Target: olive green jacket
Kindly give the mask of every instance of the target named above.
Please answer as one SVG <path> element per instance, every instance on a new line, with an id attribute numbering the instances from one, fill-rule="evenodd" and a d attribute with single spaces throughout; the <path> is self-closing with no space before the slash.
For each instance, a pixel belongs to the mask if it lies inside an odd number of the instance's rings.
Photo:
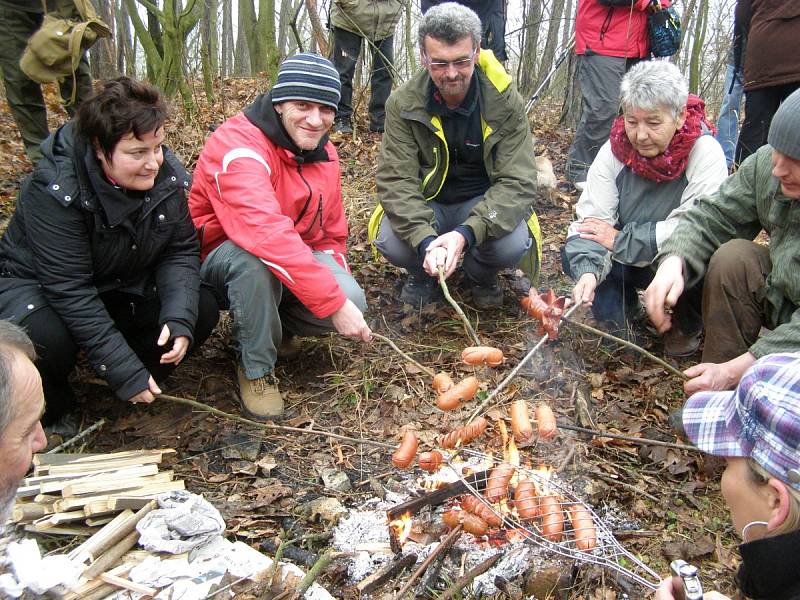
<path id="1" fill-rule="evenodd" d="M 401 0 L 335 0 L 332 4 L 330 19 L 333 26 L 351 32 L 375 42 L 385 39 L 394 34 L 403 6 Z"/>
<path id="2" fill-rule="evenodd" d="M 426 111 L 430 77 L 424 69 L 415 75 L 403 86 L 391 95 L 386 104 L 385 130 L 380 151 L 376 178 L 379 206 L 370 223 L 370 236 L 373 240 L 385 209 L 395 234 L 415 249 L 428 236 L 436 236 L 434 212 L 426 203 L 435 199 L 442 188 L 449 166 L 449 153 L 440 118 Z M 464 224 L 472 228 L 477 246 L 489 239 L 498 239 L 512 232 L 521 221 L 527 221 L 536 243 L 535 253 L 541 257 L 541 236 L 533 205 L 537 188 L 537 176 L 532 138 L 523 100 L 506 71 L 490 51 L 481 49 L 479 63 L 474 72 L 480 87 L 480 107 L 483 132 L 483 157 L 491 186 L 482 200 L 475 205 Z"/>
<path id="3" fill-rule="evenodd" d="M 773 330 L 759 337 L 749 350 L 757 358 L 775 352 L 796 352 L 800 350 L 800 233 L 800 200 L 789 198 L 782 194 L 779 180 L 772 176 L 771 146 L 764 146 L 746 160 L 735 174 L 724 181 L 717 192 L 699 199 L 696 206 L 687 212 L 672 235 L 664 244 L 655 261 L 659 261 L 669 255 L 679 255 L 684 261 L 686 287 L 696 285 L 704 276 L 712 255 L 722 244 L 732 239 L 754 239 L 763 228 L 770 237 L 769 247 L 772 269 L 766 280 L 763 303 L 766 320 L 765 326 Z"/>

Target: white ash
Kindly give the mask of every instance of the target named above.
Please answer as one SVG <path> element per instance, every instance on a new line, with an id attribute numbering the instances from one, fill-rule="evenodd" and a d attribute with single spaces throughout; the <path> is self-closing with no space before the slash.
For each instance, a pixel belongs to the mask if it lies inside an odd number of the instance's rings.
<path id="1" fill-rule="evenodd" d="M 492 568 L 474 580 L 472 590 L 475 597 L 486 597 L 499 592 L 494 583 L 496 577 L 499 576 L 510 581 L 515 580 L 534 566 L 537 560 L 541 560 L 536 549 L 528 544 L 516 543 L 507 545 L 503 548 L 491 548 L 484 550 L 476 550 L 474 546 L 469 549 L 465 565 L 465 570 L 470 569 L 497 553 L 502 552 L 503 556 Z"/>
<path id="2" fill-rule="evenodd" d="M 625 510 L 614 501 L 602 503 L 598 508 L 597 514 L 606 526 L 613 531 L 631 531 L 641 529 L 641 523 L 635 519 L 626 514 Z"/>
<path id="3" fill-rule="evenodd" d="M 375 544 L 380 543 L 389 544 L 389 535 L 387 517 L 385 510 L 364 511 L 360 510 L 351 510 L 347 516 L 341 519 L 333 531 L 332 544 L 338 550 L 348 552 L 366 544 Z"/>

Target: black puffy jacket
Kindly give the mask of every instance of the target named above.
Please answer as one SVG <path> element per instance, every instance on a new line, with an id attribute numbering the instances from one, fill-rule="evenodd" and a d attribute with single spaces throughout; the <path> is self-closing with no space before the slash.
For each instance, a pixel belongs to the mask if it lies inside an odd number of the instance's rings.
<path id="1" fill-rule="evenodd" d="M 164 149 L 164 161 L 152 189 L 146 192 L 127 192 L 108 183 L 89 145 L 74 133 L 73 123 L 67 123 L 42 143 L 44 156 L 30 176 L 23 182 L 13 217 L 0 242 L 0 318 L 20 322 L 31 313 L 49 304 L 64 321 L 77 345 L 84 349 L 94 370 L 105 379 L 120 398 L 127 399 L 148 387 L 149 372 L 131 349 L 106 310 L 99 294 L 113 290 L 145 296 L 158 295 L 161 302 L 160 325 L 168 324 L 172 335 L 192 337 L 197 317 L 199 290 L 199 245 L 188 211 L 186 196 L 191 181 L 189 174 L 172 153 Z"/>

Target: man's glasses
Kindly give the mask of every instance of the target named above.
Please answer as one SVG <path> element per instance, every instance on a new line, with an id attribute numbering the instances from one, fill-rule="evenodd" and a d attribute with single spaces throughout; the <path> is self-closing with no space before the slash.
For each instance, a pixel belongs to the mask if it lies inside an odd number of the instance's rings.
<path id="1" fill-rule="evenodd" d="M 425 56 L 428 67 L 434 70 L 441 71 L 447 70 L 451 65 L 458 70 L 468 68 L 473 62 L 477 49 L 474 49 L 469 57 L 459 59 L 452 61 L 433 61 L 428 58 L 427 55 Z"/>

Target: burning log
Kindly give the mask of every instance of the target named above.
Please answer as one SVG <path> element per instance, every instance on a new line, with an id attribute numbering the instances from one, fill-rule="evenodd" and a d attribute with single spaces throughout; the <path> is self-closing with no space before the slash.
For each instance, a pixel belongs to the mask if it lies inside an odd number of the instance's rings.
<path id="1" fill-rule="evenodd" d="M 416 564 L 417 555 L 412 553 L 400 555 L 377 571 L 361 581 L 355 586 L 358 592 L 363 595 L 373 591 L 390 579 L 398 575 L 408 568 Z"/>
<path id="2" fill-rule="evenodd" d="M 397 594 L 396 598 L 403 598 L 408 592 L 415 582 L 428 568 L 434 561 L 441 561 L 445 557 L 446 553 L 452 546 L 462 533 L 462 529 L 459 524 L 456 528 L 451 531 L 429 555 L 412 575 Z"/>
<path id="3" fill-rule="evenodd" d="M 445 485 L 438 489 L 395 506 L 387 511 L 387 517 L 390 522 L 401 518 L 403 514 L 414 515 L 427 506 L 437 506 L 449 499 L 469 491 L 468 485 L 480 491 L 485 490 L 487 479 L 487 471 L 482 471 L 467 476 L 464 481 L 459 480 Z"/>

